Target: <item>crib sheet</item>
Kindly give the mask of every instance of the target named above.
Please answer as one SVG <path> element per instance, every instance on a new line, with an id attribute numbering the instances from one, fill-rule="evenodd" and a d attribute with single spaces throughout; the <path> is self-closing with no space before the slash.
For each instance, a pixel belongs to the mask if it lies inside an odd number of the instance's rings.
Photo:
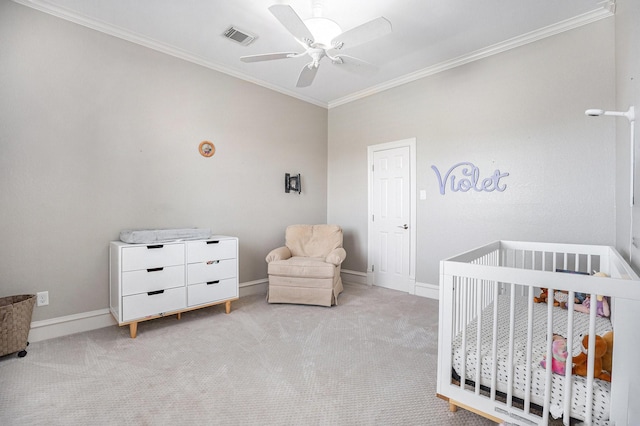
<path id="1" fill-rule="evenodd" d="M 531 402 L 542 406 L 545 390 L 546 370 L 539 365 L 546 352 L 547 304 L 533 304 L 532 384 L 531 389 Z M 525 400 L 526 378 L 527 325 L 528 298 L 516 296 L 515 322 L 513 395 Z M 507 369 L 509 338 L 509 296 L 498 297 L 498 358 L 496 390 L 507 393 L 508 373 Z M 493 303 L 484 309 L 482 314 L 481 375 L 481 384 L 490 388 L 493 359 L 491 355 L 493 328 Z M 604 425 L 609 418 L 610 402 L 610 383 L 595 379 L 593 386 L 593 423 Z M 572 375 L 571 417 L 584 420 L 585 416 L 587 385 L 586 377 Z M 467 326 L 466 333 L 467 340 L 466 351 L 466 379 L 476 381 L 476 354 L 477 318 Z M 552 374 L 550 413 L 555 419 L 563 415 L 564 386 L 565 376 Z M 574 312 L 574 337 L 572 345 L 574 356 L 580 352 L 581 343 L 580 333 L 588 333 L 589 315 L 581 312 Z M 553 333 L 567 336 L 567 322 L 568 310 L 557 307 L 553 307 Z M 457 374 L 461 375 L 462 357 L 463 359 L 461 333 L 453 340 L 453 366 Z M 596 316 L 596 334 L 601 335 L 612 329 L 610 319 Z"/>

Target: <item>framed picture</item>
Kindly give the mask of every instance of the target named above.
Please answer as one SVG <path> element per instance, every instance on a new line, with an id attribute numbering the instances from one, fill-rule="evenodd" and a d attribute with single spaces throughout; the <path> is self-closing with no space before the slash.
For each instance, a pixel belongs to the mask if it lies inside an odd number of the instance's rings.
<path id="1" fill-rule="evenodd" d="M 301 183 L 300 174 L 294 175 L 289 173 L 285 173 L 285 192 L 287 193 L 294 192 L 301 193 Z"/>
<path id="2" fill-rule="evenodd" d="M 214 155 L 215 151 L 215 147 L 213 143 L 208 141 L 204 141 L 200 143 L 199 147 L 199 151 L 202 156 L 206 157 L 210 157 Z"/>

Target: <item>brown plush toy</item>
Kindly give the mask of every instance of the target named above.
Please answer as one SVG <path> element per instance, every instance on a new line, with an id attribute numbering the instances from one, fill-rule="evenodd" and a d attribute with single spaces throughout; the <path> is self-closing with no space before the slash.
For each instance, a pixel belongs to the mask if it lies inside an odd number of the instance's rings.
<path id="1" fill-rule="evenodd" d="M 596 335 L 594 365 L 594 377 L 606 381 L 611 381 L 611 375 L 607 372 L 603 370 L 603 361 L 602 357 L 606 354 L 608 347 L 608 343 L 603 337 Z M 590 335 L 585 335 L 582 340 L 582 352 L 573 358 L 573 363 L 574 365 L 572 370 L 573 374 L 587 376 L 588 362 L 588 355 L 587 351 Z"/>
<path id="2" fill-rule="evenodd" d="M 534 297 L 534 302 L 537 303 L 546 303 L 548 298 L 548 289 L 546 288 L 541 288 L 541 292 L 539 296 L 538 297 Z"/>
<path id="3" fill-rule="evenodd" d="M 607 352 L 603 355 L 602 360 L 602 369 L 607 372 L 611 375 L 612 373 L 612 358 L 614 331 L 609 331 L 602 336 L 607 343 Z"/>

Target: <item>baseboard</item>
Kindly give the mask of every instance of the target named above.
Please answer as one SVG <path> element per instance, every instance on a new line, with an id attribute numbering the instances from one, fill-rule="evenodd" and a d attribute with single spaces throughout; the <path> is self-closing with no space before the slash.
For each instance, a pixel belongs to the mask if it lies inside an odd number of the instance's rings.
<path id="1" fill-rule="evenodd" d="M 239 286 L 240 297 L 244 297 L 257 294 L 262 294 L 266 295 L 267 291 L 268 283 L 268 277 L 263 279 L 242 283 Z"/>
<path id="2" fill-rule="evenodd" d="M 342 269 L 341 272 L 341 276 L 343 283 L 348 284 L 359 284 L 368 285 L 367 278 L 367 274 L 362 272 L 355 271 Z"/>
<path id="3" fill-rule="evenodd" d="M 429 298 L 439 300 L 439 286 L 437 285 L 424 283 L 416 282 L 415 287 L 415 295 Z"/>
<path id="4" fill-rule="evenodd" d="M 118 324 L 110 313 L 109 309 L 101 309 L 93 311 L 76 314 L 44 320 L 32 322 L 28 340 L 31 342 L 35 342 L 77 333 L 110 326 Z"/>
<path id="5" fill-rule="evenodd" d="M 346 284 L 354 284 L 369 285 L 369 274 L 365 272 L 361 272 L 350 270 L 343 270 L 341 272 L 342 281 Z M 437 285 L 418 282 L 415 282 L 415 296 L 425 297 L 438 300 L 439 298 L 439 286 Z"/>
<path id="6" fill-rule="evenodd" d="M 106 327 L 116 325 L 117 323 L 111 314 L 108 308 L 98 310 L 32 322 L 28 340 L 30 342 L 36 342 Z M 256 294 L 266 294 L 268 279 L 264 279 L 242 283 L 239 286 L 240 297 L 243 297 Z"/>

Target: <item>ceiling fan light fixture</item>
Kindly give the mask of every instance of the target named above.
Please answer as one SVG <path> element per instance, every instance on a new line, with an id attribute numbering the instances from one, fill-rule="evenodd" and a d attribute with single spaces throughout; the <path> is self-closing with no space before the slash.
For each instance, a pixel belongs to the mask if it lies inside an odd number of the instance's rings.
<path id="1" fill-rule="evenodd" d="M 304 20 L 304 23 L 312 34 L 314 38 L 315 45 L 320 45 L 324 48 L 332 48 L 331 42 L 334 38 L 342 33 L 342 30 L 336 22 L 330 19 L 321 17 L 315 17 Z"/>

